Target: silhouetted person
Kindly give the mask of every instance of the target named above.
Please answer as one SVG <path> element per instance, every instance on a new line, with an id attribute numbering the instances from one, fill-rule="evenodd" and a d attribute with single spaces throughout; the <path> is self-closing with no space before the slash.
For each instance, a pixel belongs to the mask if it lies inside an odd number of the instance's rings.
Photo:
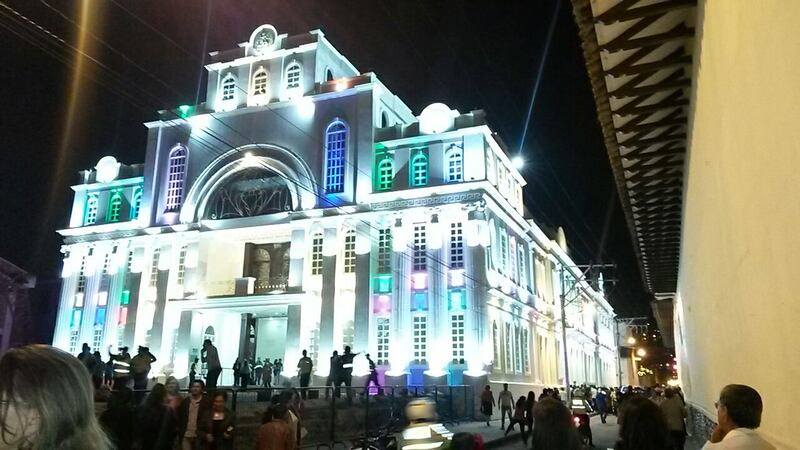
<path id="1" fill-rule="evenodd" d="M 109 438 L 118 450 L 131 450 L 134 438 L 134 430 L 132 426 L 135 422 L 136 418 L 135 409 L 132 404 L 133 394 L 130 388 L 124 387 L 113 392 L 108 402 L 106 410 L 101 415 L 99 420 Z"/>
<path id="2" fill-rule="evenodd" d="M 212 392 L 216 390 L 218 379 L 222 370 L 217 349 L 212 343 L 210 339 L 205 339 L 203 345 L 201 352 L 201 361 L 207 364 L 206 387 L 207 391 Z"/>
<path id="3" fill-rule="evenodd" d="M 157 383 L 153 388 L 144 403 L 137 412 L 137 436 L 141 443 L 141 449 L 160 450 L 171 450 L 176 438 L 176 419 L 175 414 L 171 409 L 166 406 L 167 390 L 163 384 Z"/>
<path id="4" fill-rule="evenodd" d="M 620 418 L 619 440 L 615 446 L 615 450 L 639 450 L 643 449 L 654 450 L 671 450 L 672 446 L 671 438 L 665 417 L 661 410 L 656 403 L 645 397 L 638 395 L 633 395 L 626 399 Z"/>
<path id="5" fill-rule="evenodd" d="M 365 354 L 369 367 L 369 375 L 365 385 L 367 389 L 370 387 L 370 384 L 374 384 L 377 388 L 381 388 L 379 383 L 377 370 L 375 362 L 371 359 L 369 354 Z M 368 389 L 367 392 L 368 395 Z"/>
<path id="6" fill-rule="evenodd" d="M 310 357 L 307 356 L 307 352 L 304 348 L 302 351 L 302 356 L 299 361 L 297 365 L 299 378 L 299 383 L 301 388 L 300 392 L 303 399 L 306 399 L 307 394 L 306 389 L 309 385 L 310 380 L 313 368 L 313 362 Z"/>
<path id="7" fill-rule="evenodd" d="M 150 352 L 148 347 L 139 346 L 137 355 L 131 359 L 131 371 L 134 382 L 134 396 L 137 406 L 141 401 L 144 398 L 148 383 L 148 375 L 151 368 L 151 364 L 157 360 Z"/>
<path id="8" fill-rule="evenodd" d="M 334 397 L 338 397 L 338 392 L 339 390 L 337 382 L 339 378 L 340 366 L 340 358 L 338 354 L 338 351 L 334 350 L 330 359 L 330 365 L 329 374 L 326 380 L 326 398 L 328 398 L 330 394 L 330 390 L 327 388 L 330 386 L 334 387 Z"/>
<path id="9" fill-rule="evenodd" d="M 534 426 L 531 436 L 532 450 L 580 450 L 582 446 L 577 430 L 573 424 L 570 410 L 560 401 L 551 397 L 545 397 L 535 404 L 533 411 L 534 419 Z"/>

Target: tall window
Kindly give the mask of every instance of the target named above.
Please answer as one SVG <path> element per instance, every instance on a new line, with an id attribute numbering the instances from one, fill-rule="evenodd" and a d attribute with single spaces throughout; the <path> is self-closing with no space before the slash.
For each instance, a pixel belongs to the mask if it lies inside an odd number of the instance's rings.
<path id="1" fill-rule="evenodd" d="M 285 74 L 286 74 L 286 88 L 287 90 L 300 88 L 301 84 L 301 75 L 302 69 L 299 63 L 293 62 L 287 66 Z"/>
<path id="2" fill-rule="evenodd" d="M 390 336 L 389 317 L 379 317 L 377 320 L 377 352 L 376 365 L 389 365 L 389 338 Z"/>
<path id="3" fill-rule="evenodd" d="M 356 234 L 354 229 L 350 229 L 345 233 L 344 246 L 344 256 L 343 260 L 344 270 L 345 273 L 354 273 L 356 265 L 356 255 L 355 251 L 356 241 Z"/>
<path id="4" fill-rule="evenodd" d="M 526 256 L 525 248 L 523 243 L 518 243 L 518 256 L 519 284 L 524 287 L 527 287 L 528 283 L 527 277 Z"/>
<path id="5" fill-rule="evenodd" d="M 519 326 L 515 326 L 515 332 L 514 336 L 515 338 L 515 342 L 514 367 L 516 372 L 522 372 L 522 348 L 521 331 Z"/>
<path id="6" fill-rule="evenodd" d="M 417 149 L 413 151 L 410 163 L 410 171 L 409 169 L 410 180 L 409 184 L 412 186 L 424 186 L 428 184 L 428 158 L 425 149 Z"/>
<path id="7" fill-rule="evenodd" d="M 149 287 L 156 287 L 158 278 L 159 265 L 160 253 L 160 248 L 156 247 L 153 252 L 151 264 L 151 268 L 149 282 Z"/>
<path id="8" fill-rule="evenodd" d="M 322 252 L 323 248 L 323 237 L 321 233 L 315 233 L 312 239 L 311 254 L 311 275 L 318 275 L 322 274 L 323 256 Z"/>
<path id="9" fill-rule="evenodd" d="M 89 254 L 82 257 L 81 259 L 81 263 L 78 275 L 77 282 L 76 292 L 81 294 L 85 293 L 87 280 L 86 272 L 86 268 L 88 260 L 91 256 L 93 249 L 89 249 Z"/>
<path id="10" fill-rule="evenodd" d="M 383 191 L 391 189 L 393 182 L 394 169 L 392 156 L 385 154 L 377 165 L 377 188 L 379 191 Z"/>
<path id="11" fill-rule="evenodd" d="M 507 273 L 508 257 L 508 238 L 505 230 L 501 229 L 499 233 L 500 260 L 500 268 L 501 273 Z"/>
<path id="12" fill-rule="evenodd" d="M 461 147 L 453 143 L 447 151 L 445 155 L 445 178 L 447 182 L 458 182 L 463 181 L 463 151 Z"/>
<path id="13" fill-rule="evenodd" d="M 427 270 L 427 257 L 426 253 L 427 249 L 426 236 L 426 226 L 423 224 L 415 224 L 414 226 L 413 269 L 414 272 Z"/>
<path id="14" fill-rule="evenodd" d="M 137 219 L 139 215 L 139 211 L 141 206 L 142 196 L 142 186 L 137 186 L 134 190 L 132 198 L 130 211 L 129 215 L 130 219 Z"/>
<path id="15" fill-rule="evenodd" d="M 185 267 L 187 251 L 187 245 L 183 245 L 180 249 L 178 261 L 178 267 L 176 279 L 178 285 L 183 287 L 185 279 L 185 271 L 186 267 Z"/>
<path id="16" fill-rule="evenodd" d="M 98 204 L 98 198 L 97 194 L 89 194 L 87 198 L 84 217 L 84 225 L 90 225 L 95 224 L 97 220 Z"/>
<path id="17" fill-rule="evenodd" d="M 511 237 L 509 244 L 509 251 L 510 261 L 508 275 L 510 279 L 515 280 L 517 279 L 517 260 L 516 245 L 516 241 L 514 237 Z"/>
<path id="18" fill-rule="evenodd" d="M 464 269 L 464 249 L 463 228 L 461 222 L 455 222 L 451 224 L 450 247 L 450 269 Z"/>
<path id="19" fill-rule="evenodd" d="M 262 95 L 266 95 L 268 91 L 268 80 L 269 76 L 267 71 L 262 67 L 257 70 L 253 76 L 252 83 L 252 95 L 257 96 Z"/>
<path id="20" fill-rule="evenodd" d="M 413 316 L 413 355 L 414 359 L 417 363 L 421 363 L 427 360 L 427 320 L 426 316 Z"/>
<path id="21" fill-rule="evenodd" d="M 452 359 L 457 363 L 463 360 L 465 356 L 464 325 L 464 314 L 461 313 L 451 315 L 451 330 L 452 352 Z"/>
<path id="22" fill-rule="evenodd" d="M 378 243 L 378 254 L 377 259 L 378 269 L 378 273 L 391 273 L 391 266 L 392 244 L 391 228 L 387 227 L 379 230 Z"/>
<path id="23" fill-rule="evenodd" d="M 495 320 L 492 325 L 492 332 L 493 354 L 493 369 L 497 371 L 500 367 L 500 346 L 499 329 Z"/>
<path id="24" fill-rule="evenodd" d="M 344 191 L 344 171 L 347 141 L 347 127 L 341 120 L 336 120 L 327 127 L 325 134 L 326 169 L 325 174 L 325 188 L 328 193 L 338 193 Z"/>
<path id="25" fill-rule="evenodd" d="M 522 345 L 522 351 L 523 369 L 524 373 L 529 374 L 531 373 L 529 343 L 528 339 L 529 339 L 528 329 L 524 328 L 522 331 L 522 339 L 521 337 Z"/>
<path id="26" fill-rule="evenodd" d="M 229 73 L 223 79 L 221 86 L 221 99 L 223 102 L 227 101 L 231 101 L 235 99 L 235 87 L 236 81 L 235 76 Z"/>
<path id="27" fill-rule="evenodd" d="M 176 211 L 179 209 L 183 199 L 184 185 L 184 181 L 186 172 L 187 150 L 184 146 L 179 144 L 172 149 L 169 155 L 168 162 L 167 192 L 166 203 L 166 211 Z"/>
<path id="28" fill-rule="evenodd" d="M 118 222 L 120 218 L 120 215 L 122 203 L 122 194 L 118 191 L 114 191 L 111 196 L 109 202 L 107 216 L 107 222 Z"/>
<path id="29" fill-rule="evenodd" d="M 507 373 L 513 371 L 513 364 L 512 355 L 513 351 L 512 342 L 512 332 L 511 325 L 507 323 L 505 326 L 505 347 L 504 345 L 505 353 L 505 369 Z"/>

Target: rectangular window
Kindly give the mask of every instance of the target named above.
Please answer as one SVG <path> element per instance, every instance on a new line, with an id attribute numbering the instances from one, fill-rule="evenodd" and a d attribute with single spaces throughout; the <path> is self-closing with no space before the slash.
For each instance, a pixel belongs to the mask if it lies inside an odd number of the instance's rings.
<path id="1" fill-rule="evenodd" d="M 518 246 L 518 264 L 519 274 L 518 278 L 520 287 L 527 287 L 528 283 L 527 277 L 526 262 L 526 254 L 524 244 L 520 243 Z"/>
<path id="2" fill-rule="evenodd" d="M 529 337 L 528 329 L 526 328 L 522 330 L 522 347 L 523 369 L 525 374 L 530 374 L 531 372 L 530 360 Z"/>
<path id="3" fill-rule="evenodd" d="M 500 367 L 500 343 L 499 330 L 496 322 L 493 322 L 492 329 L 493 356 L 493 371 L 499 371 Z"/>
<path id="4" fill-rule="evenodd" d="M 344 250 L 344 256 L 343 260 L 345 273 L 354 273 L 356 265 L 356 252 L 355 254 L 356 238 L 355 231 L 350 230 L 345 233 Z"/>
<path id="5" fill-rule="evenodd" d="M 102 347 L 103 333 L 103 329 L 102 324 L 94 327 L 93 334 L 93 343 L 92 347 L 94 351 L 99 351 Z"/>
<path id="6" fill-rule="evenodd" d="M 449 296 L 448 309 L 452 311 L 466 310 L 466 300 L 464 291 L 460 289 L 454 289 L 449 292 Z"/>
<path id="7" fill-rule="evenodd" d="M 376 365 L 388 365 L 389 363 L 390 339 L 389 341 L 390 336 L 389 317 L 379 317 L 377 320 L 377 350 Z"/>
<path id="8" fill-rule="evenodd" d="M 414 224 L 414 234 L 413 241 L 414 245 L 413 250 L 413 271 L 417 272 L 419 271 L 427 271 L 427 259 L 426 226 L 423 224 Z"/>
<path id="9" fill-rule="evenodd" d="M 414 311 L 427 311 L 428 307 L 427 300 L 427 292 L 412 292 L 412 302 L 411 309 Z"/>
<path id="10" fill-rule="evenodd" d="M 463 227 L 461 222 L 453 222 L 451 226 L 450 253 L 450 269 L 464 269 L 464 246 Z"/>
<path id="11" fill-rule="evenodd" d="M 464 316 L 463 312 L 451 315 L 451 329 L 452 351 L 452 356 L 455 363 L 462 363 L 465 355 L 465 343 L 464 339 L 465 335 Z"/>
<path id="12" fill-rule="evenodd" d="M 97 223 L 98 205 L 98 194 L 89 194 L 86 204 L 85 208 L 84 223 L 86 225 L 91 225 Z"/>
<path id="13" fill-rule="evenodd" d="M 378 243 L 378 253 L 377 257 L 378 273 L 384 274 L 392 272 L 391 271 L 392 241 L 391 228 L 387 227 L 379 230 Z"/>
<path id="14" fill-rule="evenodd" d="M 509 243 L 509 269 L 508 274 L 509 278 L 513 280 L 517 280 L 517 261 L 516 244 L 516 240 L 512 237 Z"/>
<path id="15" fill-rule="evenodd" d="M 76 353 L 77 349 L 79 330 L 77 329 L 73 329 L 70 331 L 69 346 L 69 353 L 73 353 L 72 354 Z"/>
<path id="16" fill-rule="evenodd" d="M 514 362 L 515 372 L 521 373 L 522 369 L 522 350 L 521 331 L 518 325 L 515 329 L 515 344 L 514 348 L 515 348 Z"/>
<path id="17" fill-rule="evenodd" d="M 508 265 L 508 238 L 505 230 L 501 229 L 499 233 L 500 259 L 500 266 L 499 268 L 500 272 L 505 274 L 509 272 L 507 271 Z"/>
<path id="18" fill-rule="evenodd" d="M 110 251 L 105 254 L 103 266 L 102 273 L 107 274 L 109 274 L 110 265 L 112 254 Z M 113 250 L 116 251 L 116 249 Z"/>
<path id="19" fill-rule="evenodd" d="M 187 245 L 183 245 L 180 250 L 178 262 L 178 269 L 176 278 L 178 286 L 183 286 L 185 279 L 185 266 L 187 251 Z"/>
<path id="20" fill-rule="evenodd" d="M 159 268 L 160 248 L 156 247 L 153 252 L 151 264 L 151 269 L 149 281 L 149 286 L 154 288 L 157 284 Z"/>
<path id="21" fill-rule="evenodd" d="M 92 249 L 90 249 L 89 254 L 82 257 L 79 271 L 77 279 L 77 283 L 76 292 L 80 294 L 85 293 L 87 280 L 86 271 L 87 260 L 91 255 Z"/>
<path id="22" fill-rule="evenodd" d="M 315 234 L 312 240 L 311 259 L 311 275 L 322 275 L 323 256 L 322 252 L 323 242 L 323 238 L 321 234 Z"/>
<path id="23" fill-rule="evenodd" d="M 427 358 L 427 320 L 426 316 L 413 316 L 413 352 L 414 360 L 418 363 L 423 363 Z"/>
<path id="24" fill-rule="evenodd" d="M 505 369 L 506 373 L 513 372 L 513 339 L 511 325 L 509 324 L 505 324 L 505 343 L 504 347 L 505 351 Z"/>

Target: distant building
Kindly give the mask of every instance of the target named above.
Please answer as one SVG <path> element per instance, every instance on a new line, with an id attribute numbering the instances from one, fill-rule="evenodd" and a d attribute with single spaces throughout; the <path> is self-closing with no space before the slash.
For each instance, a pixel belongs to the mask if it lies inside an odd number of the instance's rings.
<path id="1" fill-rule="evenodd" d="M 4 352 L 11 346 L 26 343 L 24 338 L 26 327 L 30 326 L 30 318 L 29 291 L 34 288 L 37 278 L 4 259 L 0 258 L 0 353 Z"/>
<path id="2" fill-rule="evenodd" d="M 307 348 L 320 377 L 327 376 L 331 351 L 349 345 L 357 352 L 369 352 L 383 375 L 416 384 L 432 380 L 459 383 L 463 373 L 527 385 L 555 385 L 564 382 L 559 295 L 562 285 L 568 287 L 568 347 L 573 381 L 612 384 L 617 377 L 611 306 L 585 281 L 566 251 L 523 214 L 522 189 L 525 183 L 480 110 L 462 114 L 442 104 L 430 105 L 417 117 L 371 73 L 360 74 L 318 31 L 287 37 L 266 24 L 254 31 L 249 41 L 230 51 L 211 53 L 206 104 L 180 107 L 150 124 L 144 165 L 126 166 L 107 156 L 84 174 L 75 192 L 69 228 L 58 231 L 64 238 L 64 280 L 54 344 L 73 353 L 86 341 L 96 350 L 110 345 L 147 346 L 158 356 L 158 369 L 184 376 L 205 338 L 218 345 L 224 368 L 231 367 L 236 357 L 282 358 L 290 369 Z M 366 373 L 366 360 L 358 357 L 354 372 Z"/>

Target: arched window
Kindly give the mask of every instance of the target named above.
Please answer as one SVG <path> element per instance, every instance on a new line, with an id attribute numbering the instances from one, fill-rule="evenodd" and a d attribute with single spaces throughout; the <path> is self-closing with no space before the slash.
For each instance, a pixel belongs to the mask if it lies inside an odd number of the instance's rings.
<path id="1" fill-rule="evenodd" d="M 355 251 L 356 241 L 355 229 L 348 229 L 345 233 L 344 238 L 343 261 L 343 265 L 344 273 L 354 273 L 356 268 L 356 255 Z"/>
<path id="2" fill-rule="evenodd" d="M 325 184 L 326 192 L 331 193 L 336 193 L 343 192 L 344 188 L 344 171 L 347 142 L 347 135 L 348 131 L 346 126 L 341 120 L 336 120 L 327 127 L 325 134 L 325 153 L 326 157 L 325 178 Z"/>
<path id="3" fill-rule="evenodd" d="M 169 154 L 168 163 L 167 194 L 166 199 L 166 211 L 177 211 L 180 207 L 183 199 L 184 187 L 184 183 L 186 171 L 187 151 L 185 146 L 179 144 L 172 149 Z"/>
<path id="4" fill-rule="evenodd" d="M 109 200 L 107 215 L 107 222 L 118 222 L 120 218 L 120 215 L 122 203 L 122 196 L 119 191 L 114 191 L 111 196 Z"/>
<path id="5" fill-rule="evenodd" d="M 323 237 L 322 233 L 318 232 L 313 235 L 312 239 L 311 254 L 311 275 L 322 275 L 323 255 Z"/>
<path id="6" fill-rule="evenodd" d="M 229 73 L 223 79 L 221 86 L 221 101 L 225 102 L 235 100 L 235 88 L 236 80 L 234 75 Z"/>
<path id="7" fill-rule="evenodd" d="M 298 89 L 301 85 L 301 80 L 302 68 L 299 63 L 295 62 L 291 62 L 286 68 L 285 75 L 285 85 L 287 90 Z"/>
<path id="8" fill-rule="evenodd" d="M 445 178 L 448 183 L 453 182 L 459 182 L 463 181 L 463 149 L 455 144 L 450 146 L 450 147 L 445 154 Z"/>
<path id="9" fill-rule="evenodd" d="M 387 113 L 385 112 L 387 111 L 382 111 L 381 114 L 381 128 L 384 128 L 389 126 L 389 118 Z"/>
<path id="10" fill-rule="evenodd" d="M 97 194 L 89 194 L 86 203 L 84 218 L 84 225 L 90 225 L 95 224 L 97 220 L 98 204 L 98 198 Z"/>
<path id="11" fill-rule="evenodd" d="M 428 158 L 424 149 L 416 149 L 412 155 L 410 163 L 410 171 L 409 169 L 410 179 L 409 184 L 414 187 L 427 185 L 428 181 Z"/>
<path id="12" fill-rule="evenodd" d="M 262 67 L 257 70 L 253 76 L 252 83 L 252 95 L 256 96 L 265 95 L 268 93 L 268 82 L 269 76 L 267 71 Z"/>
<path id="13" fill-rule="evenodd" d="M 393 160 L 391 156 L 387 154 L 379 161 L 377 168 L 377 176 L 378 180 L 377 187 L 379 191 L 384 191 L 392 188 L 394 171 Z"/>
<path id="14" fill-rule="evenodd" d="M 333 73 L 330 68 L 327 68 L 326 71 L 326 81 L 332 81 L 334 80 L 334 76 Z"/>
<path id="15" fill-rule="evenodd" d="M 136 187 L 132 196 L 130 212 L 129 216 L 131 220 L 137 219 L 139 215 L 139 211 L 141 206 L 142 196 L 142 187 Z"/>

